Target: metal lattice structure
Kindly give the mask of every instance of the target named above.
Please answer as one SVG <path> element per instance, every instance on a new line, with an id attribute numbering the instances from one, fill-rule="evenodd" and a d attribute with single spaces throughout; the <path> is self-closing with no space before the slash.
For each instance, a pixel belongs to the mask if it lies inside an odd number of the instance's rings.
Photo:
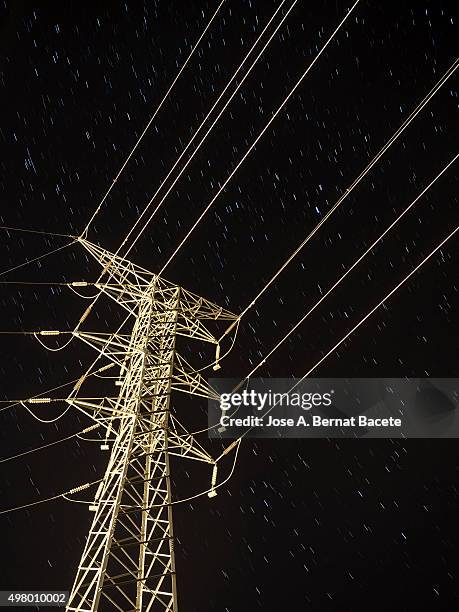
<path id="1" fill-rule="evenodd" d="M 216 344 L 216 340 L 206 326 L 206 320 L 236 320 L 236 315 L 149 272 L 81 238 L 82 244 L 110 275 L 110 280 L 98 287 L 130 313 L 134 322 L 130 334 L 98 334 L 80 331 L 74 334 L 88 344 L 103 352 L 103 356 L 120 368 L 118 397 L 98 402 L 78 399 L 76 395 L 67 401 L 106 426 L 113 443 L 106 471 L 90 508 L 94 515 L 66 610 L 86 612 L 96 610 L 171 611 L 178 611 L 172 513 L 170 456 L 186 458 L 213 464 L 213 459 L 171 412 L 171 392 L 176 391 L 217 399 L 217 394 L 176 350 L 176 339 L 178 335 Z"/>

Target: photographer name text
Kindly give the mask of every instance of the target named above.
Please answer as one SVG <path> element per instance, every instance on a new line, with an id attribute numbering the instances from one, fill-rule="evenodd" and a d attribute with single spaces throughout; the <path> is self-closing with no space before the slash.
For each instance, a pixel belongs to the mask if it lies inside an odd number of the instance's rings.
<path id="1" fill-rule="evenodd" d="M 373 418 L 362 415 L 345 418 L 327 418 L 317 415 L 313 415 L 307 416 L 301 415 L 296 418 L 279 418 L 268 415 L 263 417 L 250 415 L 243 417 L 233 417 L 225 415 L 220 418 L 220 426 L 225 427 L 309 427 L 335 427 L 339 428 L 356 427 L 372 428 L 385 427 L 402 427 L 402 419 L 393 417 L 383 418 Z"/>

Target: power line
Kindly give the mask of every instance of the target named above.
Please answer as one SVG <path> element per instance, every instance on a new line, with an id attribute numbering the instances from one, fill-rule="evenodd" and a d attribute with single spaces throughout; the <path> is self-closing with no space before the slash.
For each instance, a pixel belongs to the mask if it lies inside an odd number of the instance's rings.
<path id="1" fill-rule="evenodd" d="M 213 202 L 229 181 L 246 158 L 272 122 L 304 79 L 310 70 L 331 41 L 336 33 L 347 19 L 351 13 L 358 4 L 359 0 L 357 0 L 354 4 L 349 10 L 347 14 L 323 46 L 312 62 L 310 64 L 299 80 L 290 92 L 281 105 L 273 115 L 257 138 L 236 167 L 232 172 L 225 182 L 221 190 L 218 192 L 216 197 L 212 200 L 210 204 L 206 210 L 213 204 Z M 90 310 L 95 302 L 99 298 L 100 294 L 98 294 L 89 307 L 77 325 L 75 330 L 79 328 L 79 326 L 82 322 L 82 320 L 85 316 Z M 159 274 L 161 275 L 164 270 L 165 265 Z M 282 23 L 288 14 L 287 13 L 281 23 Z M 288 12 L 293 8 L 292 4 Z M 280 27 L 280 23 L 276 29 L 276 31 Z M 66 346 L 69 344 L 72 339 L 64 346 Z M 260 53 L 256 61 L 257 61 L 261 54 Z M 170 259 L 166 264 L 168 266 Z M 267 43 L 263 49 L 264 50 L 268 43 Z M 191 232 L 187 235 L 188 237 Z M 200 220 L 199 218 L 197 224 Z M 205 214 L 205 210 L 203 214 Z M 130 248 L 132 248 L 132 244 Z M 106 269 L 109 267 L 108 265 Z"/>
<path id="2" fill-rule="evenodd" d="M 50 347 L 43 342 L 39 337 L 40 334 L 35 333 L 33 334 L 36 340 L 47 350 L 51 352 L 58 352 L 65 349 L 72 341 L 73 339 L 73 335 L 72 332 L 68 341 L 62 345 L 58 347 Z M 68 332 L 63 332 L 66 333 Z"/>
<path id="3" fill-rule="evenodd" d="M 55 281 L 0 281 L 0 285 L 13 285 L 54 286 L 60 286 L 72 288 L 77 287 L 94 287 L 98 288 L 123 287 L 127 287 L 128 285 L 121 283 L 100 283 L 96 282 L 76 281 L 69 282 Z M 84 296 L 85 298 L 88 296 Z"/>
<path id="4" fill-rule="evenodd" d="M 409 116 L 400 126 L 392 136 L 346 190 L 333 206 L 308 235 L 282 265 L 255 297 L 252 301 L 241 313 L 241 317 L 245 315 L 254 305 L 263 294 L 290 263 L 301 251 L 304 247 L 323 225 L 339 207 L 361 181 L 404 131 L 416 117 L 431 99 L 455 72 L 459 67 L 459 58 L 457 58 L 450 67 L 412 112 Z"/>
<path id="5" fill-rule="evenodd" d="M 356 0 L 345 16 L 338 25 L 299 79 L 274 113 L 238 163 L 225 180 L 222 185 L 193 225 L 190 229 L 161 269 L 159 275 L 161 276 L 167 267 L 171 262 L 206 214 L 240 167 L 251 153 L 270 126 L 301 84 L 309 72 L 333 39 L 336 34 L 349 17 L 359 2 L 361 0 Z"/>
<path id="6" fill-rule="evenodd" d="M 284 343 L 287 339 L 321 303 L 345 278 L 384 236 L 408 211 L 419 199 L 448 168 L 457 158 L 457 154 L 447 165 L 411 204 L 375 242 L 347 271 L 331 288 L 281 340 L 260 362 L 240 384 L 248 380 L 259 367 L 264 364 L 267 358 Z M 458 59 L 453 64 L 437 83 L 433 88 L 389 140 L 386 144 L 361 173 L 344 195 L 345 198 L 349 193 L 373 166 L 382 155 L 400 135 L 403 131 L 438 90 L 455 71 L 458 66 Z M 286 266 L 298 251 L 298 248 L 294 253 L 280 269 L 273 278 L 240 315 L 241 318 L 267 288 Z M 33 334 L 37 332 L 0 332 L 1 333 Z M 303 247 L 308 239 L 302 243 Z M 60 332 L 63 333 L 73 333 L 71 332 Z"/>
<path id="7" fill-rule="evenodd" d="M 227 454 L 228 450 L 236 449 L 231 469 L 229 475 L 221 482 L 217 484 L 213 484 L 210 488 L 199 493 L 182 499 L 171 501 L 168 506 L 177 505 L 188 502 L 203 496 L 214 492 L 219 488 L 226 484 L 231 478 L 234 472 L 237 462 L 240 445 L 239 439 L 236 444 L 231 444 L 229 448 L 225 450 L 215 462 L 215 464 L 225 455 Z M 4 514 L 50 502 L 62 497 L 68 501 L 83 503 L 92 503 L 87 501 L 69 499 L 65 496 L 79 492 L 99 483 L 104 479 L 98 479 L 98 480 L 78 486 L 63 493 L 30 503 L 0 511 L 0 514 Z M 159 508 L 166 504 L 151 505 L 148 509 Z M 78 434 L 72 434 L 74 435 L 55 442 L 55 444 L 75 436 Z M 1 461 L 0 462 L 16 458 L 21 454 Z M 33 450 L 40 450 L 44 446 Z M 21 453 L 23 455 L 28 453 Z"/>
<path id="8" fill-rule="evenodd" d="M 29 233 L 48 236 L 54 237 L 58 237 L 75 238 L 75 237 L 68 234 L 50 232 L 21 228 L 6 226 L 0 226 L 1 231 L 2 230 L 20 232 L 25 233 Z"/>
<path id="9" fill-rule="evenodd" d="M 188 149 L 194 141 L 223 96 L 242 68 L 248 58 L 256 47 L 275 17 L 286 1 L 282 1 L 238 67 L 229 81 L 216 100 L 180 155 L 147 204 L 121 244 L 115 252 L 105 268 L 99 276 L 98 281 L 102 278 L 106 271 L 112 279 L 110 272 L 110 268 L 115 258 L 119 253 L 146 212 Z M 217 116 L 201 139 L 165 194 L 162 198 L 142 229 L 140 233 L 143 232 L 148 224 L 162 205 L 165 199 L 181 176 L 198 151 L 217 122 L 246 79 L 272 39 L 279 29 L 298 0 L 294 1 L 261 50 Z M 100 296 L 100 292 L 93 300 L 91 307 L 96 303 Z M 129 253 L 135 243 L 134 241 L 125 254 L 125 256 Z"/>
<path id="10" fill-rule="evenodd" d="M 44 419 L 38 416 L 26 405 L 24 401 L 20 400 L 16 402 L 24 407 L 34 419 L 41 423 L 48 424 L 54 423 L 58 421 L 66 415 L 69 410 L 73 407 L 73 400 L 68 397 L 66 398 L 45 398 L 50 401 L 44 402 L 40 402 L 34 401 L 33 404 L 42 403 L 46 403 L 48 404 L 58 402 L 60 403 L 65 402 L 69 403 L 69 404 L 62 413 L 55 417 L 51 419 Z M 79 398 L 79 401 L 98 401 L 107 399 L 111 399 L 115 400 L 119 398 L 115 397 L 113 398 L 103 397 L 95 397 L 93 398 Z"/>
<path id="11" fill-rule="evenodd" d="M 187 58 L 161 100 L 140 136 L 132 149 L 106 192 L 93 213 L 81 235 L 82 237 L 87 235 L 90 226 L 100 210 L 108 196 L 136 150 L 171 92 L 194 53 L 217 15 L 225 1 L 226 0 L 221 0 L 212 16 L 195 44 L 192 48 Z"/>
<path id="12" fill-rule="evenodd" d="M 271 18 L 267 25 L 259 36 L 254 44 L 231 79 L 216 102 L 211 109 L 206 117 L 201 124 L 197 131 L 188 144 L 187 147 L 190 145 L 194 138 L 201 128 L 207 118 L 211 113 L 229 85 L 234 78 L 237 74 L 242 66 L 257 44 L 269 25 L 272 21 L 274 17 L 277 13 L 286 0 L 283 0 L 281 4 L 275 12 Z M 78 330 L 83 321 L 89 313 L 99 298 L 102 292 L 101 290 L 98 295 L 94 297 L 88 308 L 78 322 L 74 330 L 74 332 Z M 109 271 L 110 266 L 119 252 L 122 247 L 124 243 L 124 241 L 113 255 L 111 259 L 103 271 L 98 280 L 101 279 L 105 271 L 108 271 L 109 275 L 109 278 L 113 278 Z M 266 43 L 262 50 L 254 62 L 251 66 L 248 72 L 244 77 L 235 90 L 237 91 L 248 75 L 250 71 L 258 60 L 261 55 L 266 47 L 268 43 Z M 296 4 L 297 0 L 296 0 L 289 9 L 286 14 L 276 28 L 274 32 L 271 36 L 268 42 L 269 42 L 278 30 L 293 7 Z M 204 139 L 205 139 L 215 123 L 215 120 L 210 129 L 205 133 Z M 153 197 L 154 198 L 156 194 L 162 186 L 169 175 L 168 175 L 161 185 Z M 196 152 L 197 148 L 189 159 L 187 165 Z M 183 172 L 186 166 L 183 167 L 179 175 Z M 230 103 L 228 101 L 224 108 Z M 71 339 L 68 345 L 73 340 Z M 201 139 L 200 145 L 203 141 Z M 148 207 L 152 200 L 147 206 Z M 117 330 L 121 329 L 122 326 Z M 232 99 L 231 97 L 229 101 Z"/>
<path id="13" fill-rule="evenodd" d="M 52 388 L 46 390 L 29 398 L 29 399 L 37 399 L 56 391 L 68 386 L 72 385 L 78 386 L 78 390 L 84 381 L 91 376 L 95 375 L 112 367 L 114 367 L 115 363 L 110 363 L 98 369 L 93 372 L 90 372 L 91 367 L 95 365 L 97 358 L 87 370 L 84 375 L 62 384 Z M 14 407 L 20 405 L 21 400 L 19 400 L 0 408 L 0 412 Z"/>
<path id="14" fill-rule="evenodd" d="M 124 255 L 127 256 L 152 219 L 156 214 L 169 194 L 205 141 L 239 90 L 246 80 L 272 40 L 279 30 L 296 4 L 298 0 L 294 1 L 265 43 L 230 96 L 213 121 L 202 138 L 196 146 L 192 153 L 146 222 L 137 234 L 136 237 Z M 140 221 L 151 205 L 171 174 L 207 121 L 233 81 L 235 79 L 247 60 L 262 38 L 286 0 L 283 0 L 270 19 L 220 94 L 181 154 L 148 203 L 125 238 L 115 254 L 118 253 L 127 241 Z"/>
<path id="15" fill-rule="evenodd" d="M 13 402 L 16 404 L 26 403 L 35 404 L 48 404 L 60 402 L 70 402 L 74 401 L 74 398 L 64 397 L 55 398 L 53 397 L 36 397 L 31 398 L 21 399 L 0 400 L 0 403 L 3 404 Z M 84 401 L 88 401 L 111 400 L 115 400 L 119 397 L 118 395 L 114 396 L 102 395 L 104 396 L 91 396 L 79 398 L 79 400 Z"/>
<path id="16" fill-rule="evenodd" d="M 397 217 L 378 237 L 317 302 L 308 311 L 282 339 L 276 344 L 238 385 L 233 391 L 239 389 L 266 361 L 316 309 L 343 281 L 350 273 L 374 248 L 389 232 L 411 209 L 448 169 L 459 157 L 459 152 L 446 165 L 430 182 L 421 192 Z M 73 332 L 55 332 L 15 331 L 9 332 L 1 331 L 0 334 L 12 334 L 37 335 L 37 333 L 41 333 L 45 335 L 68 334 Z M 37 416 L 24 405 L 22 400 L 17 400 L 17 403 L 21 403 L 34 417 L 41 421 Z M 70 409 L 68 408 L 56 419 L 41 422 L 53 422 L 61 417 Z M 13 400 L 2 400 L 1 403 L 15 401 Z M 54 399 L 51 401 L 66 401 L 61 399 Z M 239 319 L 234 323 L 238 324 L 241 320 Z M 91 398 L 94 399 L 104 399 L 102 398 Z"/>
<path id="17" fill-rule="evenodd" d="M 14 331 L 16 330 L 10 331 L 4 330 L 0 332 L 1 335 L 25 335 L 29 336 L 32 335 L 40 334 L 43 332 L 39 331 Z M 74 332 L 68 331 L 58 331 L 60 332 L 49 333 L 49 332 L 45 335 L 52 335 L 71 334 Z"/>
<path id="18" fill-rule="evenodd" d="M 250 303 L 241 313 L 241 318 L 247 313 L 287 266 L 299 253 L 323 224 L 330 217 L 357 186 L 380 159 L 395 142 L 433 97 L 456 71 L 459 67 L 459 59 L 456 59 L 453 63 L 411 113 L 403 122 L 396 131 L 380 150 L 372 159 L 356 178 L 339 199 L 309 234 L 288 258 L 254 298 Z M 104 283 L 105 284 L 87 282 L 81 283 L 44 283 L 12 281 L 0 281 L 0 284 L 37 285 L 72 286 L 73 285 L 103 287 L 111 285 Z"/>
<path id="19" fill-rule="evenodd" d="M 374 248 L 397 224 L 416 204 L 459 157 L 459 153 L 457 153 L 415 198 L 396 218 L 371 244 L 338 279 L 330 288 L 306 313 L 289 331 L 263 358 L 239 384 L 233 391 L 239 389 L 266 361 L 302 324 L 316 309 L 346 278 Z"/>
<path id="20" fill-rule="evenodd" d="M 22 263 L 18 265 L 8 269 L 0 273 L 0 277 L 8 273 L 26 266 L 37 261 L 39 261 L 50 255 L 54 254 L 74 244 L 77 241 L 73 240 L 72 241 L 60 247 L 53 250 L 47 252 L 35 258 Z"/>
<path id="21" fill-rule="evenodd" d="M 439 245 L 406 277 L 377 305 L 342 339 L 319 361 L 317 363 L 303 378 L 300 382 L 306 378 L 311 372 L 314 369 L 321 363 L 331 354 L 355 331 L 361 326 L 366 319 L 370 316 L 388 299 L 412 276 L 417 270 L 445 244 L 447 240 L 448 240 L 459 230 L 459 226 Z M 136 503 L 137 497 L 131 495 L 131 499 L 133 500 L 135 505 L 133 507 L 137 511 L 141 510 L 142 511 L 149 510 L 153 508 L 163 508 L 166 506 L 171 506 L 177 503 L 183 503 L 190 500 L 205 494 L 215 493 L 215 489 L 222 485 L 226 481 L 215 486 L 215 482 L 213 478 L 211 488 L 199 494 L 186 499 L 179 500 L 175 501 L 171 501 L 170 496 L 170 490 L 164 498 L 164 503 L 152 505 L 148 505 L 148 501 L 153 498 L 155 500 L 157 496 L 148 496 L 145 492 L 143 498 L 143 505 Z M 28 508 L 43 503 L 52 501 L 60 497 L 67 499 L 66 495 L 71 495 L 79 492 L 88 488 L 94 484 L 100 483 L 103 479 L 99 479 L 99 480 L 76 487 L 64 493 L 51 497 L 27 504 L 22 506 L 18 506 L 14 508 L 7 510 L 0 511 L 0 514 L 2 514 L 25 508 Z M 108 505 L 100 511 L 97 507 L 95 512 L 100 512 L 99 516 L 103 517 L 104 522 L 108 511 L 109 513 L 112 509 L 117 503 L 117 509 L 122 508 L 120 507 L 126 508 L 126 505 L 121 504 L 121 495 L 115 496 L 113 490 L 109 493 L 113 496 L 109 499 L 107 504 L 107 498 L 103 494 L 97 504 L 106 504 Z M 170 557 L 173 558 L 173 544 L 172 546 L 173 539 L 172 522 L 169 516 L 168 518 L 163 520 L 163 524 L 164 523 L 170 526 L 168 531 L 161 527 L 162 531 L 159 538 L 157 539 L 152 538 L 152 541 L 170 541 Z M 90 375 L 95 374 L 105 368 L 102 368 L 91 374 L 89 372 L 97 361 L 104 353 L 107 347 L 108 341 L 104 346 L 104 348 L 99 353 L 96 359 L 90 367 L 82 378 L 78 379 L 78 385 L 76 385 L 74 389 L 75 395 L 79 392 L 79 388 L 86 377 Z M 164 483 L 163 488 L 167 485 L 168 488 L 170 485 L 170 471 L 168 474 L 168 452 L 169 452 L 167 436 L 166 437 L 166 444 L 165 449 L 166 460 L 164 463 L 165 468 L 164 475 L 160 477 L 163 478 Z M 91 564 L 87 564 L 81 563 L 79 566 L 79 571 L 81 570 L 85 571 L 89 568 L 90 571 L 94 570 L 98 571 L 102 568 L 104 568 L 104 573 L 107 566 L 103 563 L 99 563 L 97 558 L 97 561 Z M 236 447 L 236 451 L 233 466 L 230 476 L 230 478 L 237 460 L 237 454 L 239 450 L 241 440 L 252 428 L 248 429 L 241 437 L 230 445 L 222 454 L 222 455 L 229 451 L 230 448 Z M 146 583 L 145 574 L 139 570 L 136 565 L 136 572 L 131 572 L 134 577 L 141 587 L 143 587 L 142 583 Z M 114 531 L 112 528 L 113 522 L 111 524 L 110 533 L 107 531 L 109 542 L 107 545 L 107 549 L 111 547 L 113 540 L 116 544 L 116 548 L 119 549 L 120 548 L 119 541 L 116 536 L 112 538 Z M 174 562 L 168 560 L 166 565 L 162 559 L 161 560 L 166 573 L 167 573 L 169 567 L 171 568 L 170 573 L 175 576 L 175 569 Z M 131 460 L 130 453 L 130 448 L 127 444 L 123 447 L 126 449 L 126 453 L 125 457 L 127 460 L 124 464 L 118 463 L 123 467 L 128 464 L 126 463 Z M 145 474 L 147 474 L 147 470 L 141 474 L 136 466 L 135 471 L 134 484 L 139 484 L 137 478 L 140 474 L 141 478 Z M 171 322 L 167 320 L 165 321 L 161 321 L 158 323 L 155 321 L 154 325 L 156 325 L 156 331 L 163 329 L 161 326 L 164 322 L 167 325 L 171 326 Z M 382 237 L 389 231 L 402 216 L 406 213 L 417 200 L 399 216 L 395 222 L 386 230 Z M 168 380 L 173 378 L 172 377 L 174 359 L 175 358 L 171 357 L 170 362 L 170 375 L 164 378 Z M 142 371 L 142 368 L 135 366 L 131 364 L 131 378 L 133 378 L 132 374 L 137 373 Z M 145 543 L 143 537 L 137 538 L 140 547 L 141 555 L 145 549 L 144 545 Z M 151 486 L 151 478 L 146 478 L 142 481 L 140 486 L 145 487 Z M 178 313 L 179 311 L 178 305 L 179 303 L 177 298 L 177 303 L 174 303 L 168 312 L 173 312 Z M 77 585 L 76 592 L 82 584 L 85 590 L 86 588 L 86 584 L 83 579 L 81 581 L 77 576 L 76 585 Z M 117 467 L 118 468 L 112 470 L 112 478 L 115 474 L 117 478 L 123 471 Z M 81 317 L 77 327 L 83 322 L 89 312 L 91 307 L 86 310 L 83 316 Z M 97 534 L 94 529 L 91 529 L 89 535 L 88 540 L 96 533 L 96 537 L 99 537 L 101 532 L 97 532 Z M 100 581 L 98 578 L 97 587 L 98 589 L 100 585 L 104 585 L 106 581 L 104 582 L 105 574 Z M 188 443 L 188 438 L 186 441 L 184 437 L 184 446 L 182 447 L 184 451 L 188 451 L 189 447 L 186 446 L 185 442 Z M 123 543 L 127 546 L 131 546 L 131 543 L 126 544 L 126 542 L 121 543 L 121 548 L 125 553 L 126 551 L 125 547 L 123 550 Z M 146 357 L 148 354 L 148 347 L 146 344 L 143 353 Z M 150 448 L 154 448 L 157 454 L 157 448 L 153 443 L 149 442 Z M 240 315 L 232 326 L 238 324 L 241 319 L 242 315 Z M 129 397 L 140 398 L 141 394 L 131 394 Z M 158 492 L 162 491 L 161 485 L 157 485 L 155 490 Z M 147 319 L 150 321 L 149 325 L 151 325 L 152 316 L 150 312 Z M 175 337 L 176 331 L 174 328 L 173 332 L 174 342 L 174 352 L 175 350 Z M 123 482 L 119 488 L 120 492 L 125 487 L 125 483 Z M 181 289 L 178 287 L 176 287 L 177 295 L 180 296 Z M 162 338 L 170 338 L 170 334 L 168 337 L 164 332 L 159 332 L 163 334 Z M 88 549 L 93 551 L 95 547 L 90 544 L 87 548 Z M 174 587 L 172 587 L 172 591 L 171 596 L 175 599 Z M 367 254 L 375 245 L 377 243 L 373 243 L 372 247 L 364 253 Z M 154 295 L 155 288 L 153 288 L 152 305 L 155 298 Z M 140 443 L 145 446 L 147 445 L 143 438 Z M 86 502 L 80 502 L 80 500 L 67 500 L 70 501 L 76 501 L 79 503 L 88 503 Z M 148 338 L 148 332 L 141 337 Z M 21 456 L 30 452 L 34 452 L 29 450 L 28 452 L 19 454 Z M 196 225 L 200 222 L 199 218 L 198 221 L 192 229 L 190 233 L 191 233 Z M 352 269 L 356 266 L 361 259 L 354 265 L 350 268 Z M 149 593 L 157 592 L 157 588 L 154 592 L 151 588 Z M 139 458 L 137 455 L 134 460 L 138 462 Z M 157 556 L 164 558 L 161 552 Z M 357 1 L 350 10 L 352 11 L 356 5 Z M 289 392 L 293 390 L 299 383 L 297 383 Z M 115 334 L 111 334 L 110 337 L 112 340 Z M 167 390 L 164 394 L 164 397 L 168 395 Z M 149 540 L 151 535 L 154 532 L 149 532 Z M 127 478 L 129 485 L 133 484 Z M 157 554 L 160 546 L 158 543 L 158 548 L 156 551 Z M 112 576 L 113 574 L 107 572 L 107 575 Z M 145 507 L 145 500 L 147 500 L 147 507 Z M 138 323 L 140 316 L 137 316 L 137 322 Z M 72 401 L 67 398 L 63 401 Z M 105 267 L 103 272 L 107 271 L 107 267 Z M 153 453 L 144 453 L 149 455 L 153 455 Z M 108 481 L 108 476 L 105 480 L 106 484 Z M 449 164 L 450 166 L 457 157 L 458 156 Z M 126 358 L 129 353 L 126 350 Z M 76 332 L 68 332 L 67 333 L 73 334 Z M 124 479 L 126 474 L 125 472 L 122 479 Z M 137 372 L 134 372 L 135 368 L 137 367 Z M 153 281 L 149 284 L 152 284 L 157 281 Z M 143 435 L 142 430 L 139 435 Z M 121 436 L 117 439 L 121 441 Z M 93 524 L 98 524 L 95 520 Z M 163 576 L 160 576 L 160 580 L 162 580 Z M 108 586 L 113 587 L 113 583 Z M 128 379 L 126 374 L 125 381 Z M 170 383 L 164 383 L 165 386 Z M 253 303 L 249 305 L 250 308 L 253 304 Z M 54 401 L 62 401 L 60 400 L 51 400 Z M 114 585 L 119 588 L 118 584 Z M 167 266 L 169 262 L 166 262 L 166 266 Z M 220 315 L 222 311 L 220 307 Z M 42 398 L 43 402 L 46 398 Z M 102 487 L 100 487 L 100 491 L 102 491 Z M 144 534 L 140 531 L 140 535 Z M 130 538 L 126 538 L 126 540 L 130 540 Z M 169 605 L 168 609 L 172 609 Z M 431 186 L 432 184 L 436 181 L 432 181 Z M 423 194 L 428 189 L 427 187 Z M 138 336 L 141 336 L 140 331 Z M 166 413 L 166 410 L 161 411 Z M 111 464 L 112 469 L 114 464 Z M 86 590 L 85 597 L 88 591 Z M 98 494 L 97 493 L 96 498 L 97 500 Z M 99 398 L 92 398 L 95 399 L 101 399 Z M 114 457 L 115 453 L 111 456 Z M 176 326 L 176 320 L 174 324 Z M 168 409 L 168 403 L 167 405 L 167 411 Z M 187 434 L 189 436 L 193 434 Z M 120 606 L 119 609 L 123 609 Z M 447 169 L 445 168 L 443 172 Z M 209 206 L 213 205 L 211 203 Z M 349 270 L 346 274 L 350 272 Z M 119 275 L 121 273 L 118 271 Z M 126 321 L 128 317 L 124 320 Z M 36 334 L 38 332 L 33 332 Z M 271 410 L 275 407 L 273 406 Z M 219 460 L 217 459 L 215 463 Z M 130 508 L 132 506 L 127 506 Z M 118 578 L 120 576 L 115 576 Z M 124 322 L 121 324 L 124 325 Z M 144 447 L 141 448 L 144 450 Z M 140 569 L 143 570 L 143 567 Z M 422 196 L 418 196 L 418 198 Z M 132 248 L 132 244 L 130 248 Z M 119 301 L 121 302 L 121 298 Z M 98 554 L 98 550 L 96 554 Z M 202 305 L 202 298 L 201 303 Z M 149 472 L 149 465 L 148 470 Z M 139 566 L 140 568 L 140 561 Z M 160 584 L 161 587 L 161 581 Z"/>
<path id="22" fill-rule="evenodd" d="M 302 378 L 298 384 L 304 380 L 308 376 L 331 354 L 344 342 L 377 310 L 401 287 L 426 263 L 459 231 L 459 226 L 458 226 L 443 240 L 405 277 L 371 310 L 340 340 L 318 361 L 314 364 Z"/>
<path id="23" fill-rule="evenodd" d="M 397 140 L 405 130 L 440 89 L 456 71 L 459 67 L 459 58 L 457 58 L 431 89 L 383 146 L 340 197 L 326 214 L 293 252 L 289 256 L 270 279 L 246 307 L 239 316 L 241 320 L 278 277 L 283 271 L 300 252 L 323 225 L 339 207 L 387 151 Z M 230 331 L 231 325 L 223 335 L 220 340 Z"/>
<path id="24" fill-rule="evenodd" d="M 325 222 L 337 209 L 363 179 L 379 160 L 396 141 L 432 98 L 456 71 L 459 66 L 459 59 L 456 59 L 453 63 L 411 113 L 403 122 L 391 137 L 361 172 L 334 205 L 309 234 L 288 258 L 259 292 L 245 309 L 240 313 L 240 319 L 250 310 L 281 273 L 299 253 Z M 72 286 L 72 285 L 101 287 L 110 286 L 108 283 L 103 284 L 87 282 L 63 283 L 42 283 L 7 281 L 2 281 L 0 284 L 22 284 L 41 285 Z"/>
<path id="25" fill-rule="evenodd" d="M 457 153 L 437 174 L 428 184 L 396 218 L 372 243 L 319 299 L 311 307 L 303 316 L 277 343 L 239 383 L 232 390 L 233 393 L 240 389 L 245 383 L 249 381 L 258 369 L 263 366 L 266 362 L 285 342 L 306 320 L 320 305 L 346 278 L 363 260 L 384 238 L 397 224 L 416 204 L 448 169 L 452 166 L 459 157 L 459 153 Z M 215 425 L 210 427 L 193 432 L 193 435 L 204 433 L 216 427 Z M 233 415 L 239 411 L 236 409 Z"/>
<path id="26" fill-rule="evenodd" d="M 459 231 L 459 226 L 458 226 L 444 239 L 414 268 L 388 293 L 347 333 L 319 360 L 287 391 L 287 394 L 292 392 L 298 386 L 313 372 L 353 334 L 358 329 L 389 299 L 427 262 Z M 249 427 L 238 439 L 245 437 L 254 427 Z M 266 411 L 265 415 L 269 414 L 277 404 L 274 404 L 271 408 Z"/>
<path id="27" fill-rule="evenodd" d="M 74 488 L 59 494 L 22 505 L 3 510 L 0 510 L 0 515 L 5 514 L 24 509 L 38 505 L 44 504 L 62 497 L 65 495 L 69 495 L 86 489 L 94 485 L 99 483 L 103 479 L 98 479 L 98 480 L 75 487 Z"/>
<path id="28" fill-rule="evenodd" d="M 6 458 L 0 459 L 0 463 L 4 463 L 39 451 L 44 449 L 61 443 L 76 437 L 78 437 L 82 434 L 87 433 L 101 426 L 98 424 L 94 424 L 80 431 L 54 441 L 26 451 L 24 451 Z"/>
<path id="29" fill-rule="evenodd" d="M 60 282 L 50 282 L 28 281 L 0 281 L 0 285 L 21 285 L 42 286 L 40 285 L 47 286 L 68 286 L 69 284 L 70 283 Z"/>

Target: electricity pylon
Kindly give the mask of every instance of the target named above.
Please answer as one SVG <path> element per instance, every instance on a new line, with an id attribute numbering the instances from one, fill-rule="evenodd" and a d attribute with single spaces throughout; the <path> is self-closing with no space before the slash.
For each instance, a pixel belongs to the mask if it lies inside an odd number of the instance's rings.
<path id="1" fill-rule="evenodd" d="M 219 396 L 176 350 L 176 339 L 179 335 L 219 345 L 204 323 L 208 320 L 237 320 L 236 315 L 129 262 L 80 237 L 81 244 L 110 274 L 109 280 L 97 286 L 129 312 L 134 320 L 131 334 L 100 334 L 80 331 L 74 332 L 76 336 L 98 350 L 120 369 L 118 397 L 94 402 L 73 397 L 67 401 L 106 426 L 108 436 L 113 442 L 107 468 L 90 509 L 95 512 L 66 610 L 86 612 L 95 610 L 144 611 L 178 611 L 172 513 L 170 457 L 175 456 L 215 464 L 213 459 L 179 421 L 170 404 L 172 390 L 215 399 Z M 213 478 L 209 496 L 215 495 Z"/>

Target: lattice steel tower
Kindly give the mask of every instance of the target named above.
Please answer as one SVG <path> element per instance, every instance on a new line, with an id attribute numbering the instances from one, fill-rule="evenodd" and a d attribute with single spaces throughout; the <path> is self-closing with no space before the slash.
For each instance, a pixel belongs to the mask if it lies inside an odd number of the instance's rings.
<path id="1" fill-rule="evenodd" d="M 171 497 L 170 456 L 175 456 L 203 461 L 215 466 L 215 462 L 170 410 L 171 392 L 175 390 L 205 397 L 218 398 L 217 394 L 176 350 L 176 337 L 180 335 L 217 345 L 217 341 L 203 321 L 210 320 L 236 321 L 236 315 L 155 275 L 81 238 L 80 242 L 110 275 L 109 280 L 98 284 L 99 289 L 109 296 L 130 313 L 134 321 L 129 333 L 101 334 L 79 331 L 73 332 L 77 337 L 102 352 L 101 356 L 120 368 L 119 393 L 116 398 L 106 398 L 103 402 L 79 399 L 76 393 L 67 401 L 104 425 L 113 443 L 106 471 L 90 509 L 95 512 L 66 610 L 169 611 L 178 611 Z"/>

